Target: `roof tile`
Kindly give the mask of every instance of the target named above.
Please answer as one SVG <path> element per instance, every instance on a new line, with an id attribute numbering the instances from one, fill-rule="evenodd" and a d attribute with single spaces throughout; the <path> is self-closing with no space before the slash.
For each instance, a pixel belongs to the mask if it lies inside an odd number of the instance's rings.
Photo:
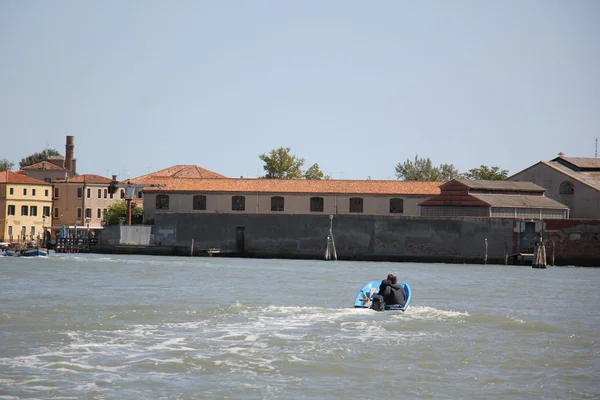
<path id="1" fill-rule="evenodd" d="M 445 182 L 406 181 L 388 180 L 315 180 L 297 179 L 293 180 L 271 179 L 241 179 L 235 178 L 217 179 L 157 178 L 151 183 L 164 185 L 159 187 L 150 187 L 144 188 L 144 192 L 225 192 L 248 193 L 293 193 L 338 194 L 370 194 L 393 195 L 436 195 L 440 193 L 439 186 Z"/>
<path id="2" fill-rule="evenodd" d="M 0 183 L 28 184 L 29 185 L 51 185 L 47 183 L 15 172 L 9 171 L 2 171 L 0 174 Z"/>
<path id="3" fill-rule="evenodd" d="M 67 180 L 57 180 L 56 183 L 75 183 L 104 184 L 109 184 L 113 181 L 110 179 L 99 175 L 91 174 L 85 174 L 79 175 L 74 177 Z"/>
<path id="4" fill-rule="evenodd" d="M 68 171 L 64 168 L 56 165 L 50 162 L 46 161 L 42 161 L 22 168 L 27 170 L 32 169 L 42 169 L 51 170 Z"/>
<path id="5" fill-rule="evenodd" d="M 224 178 L 228 178 L 225 176 L 217 173 L 200 167 L 195 165 L 177 165 L 158 171 L 135 178 L 125 180 L 126 182 L 137 183 L 135 184 L 152 183 L 155 179 L 174 178 L 188 178 L 203 179 Z"/>

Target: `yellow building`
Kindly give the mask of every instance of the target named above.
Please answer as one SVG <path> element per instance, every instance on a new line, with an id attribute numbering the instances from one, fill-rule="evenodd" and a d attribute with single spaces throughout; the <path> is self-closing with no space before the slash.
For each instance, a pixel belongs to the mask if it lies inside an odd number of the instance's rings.
<path id="1" fill-rule="evenodd" d="M 52 188 L 51 184 L 11 171 L 1 171 L 0 176 L 0 242 L 22 242 L 42 238 L 45 227 L 51 226 Z"/>

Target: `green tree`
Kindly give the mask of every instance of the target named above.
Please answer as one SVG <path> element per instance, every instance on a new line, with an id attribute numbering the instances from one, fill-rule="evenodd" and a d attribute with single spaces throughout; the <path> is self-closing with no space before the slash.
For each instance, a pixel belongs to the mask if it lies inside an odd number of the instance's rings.
<path id="1" fill-rule="evenodd" d="M 3 171 L 12 170 L 15 164 L 7 159 L 6 158 L 0 160 L 0 171 Z"/>
<path id="2" fill-rule="evenodd" d="M 41 152 L 37 152 L 29 156 L 24 158 L 19 162 L 19 166 L 21 169 L 28 166 L 35 164 L 39 162 L 46 161 L 48 160 L 50 156 L 62 156 L 57 150 L 53 149 L 46 149 Z"/>
<path id="3" fill-rule="evenodd" d="M 508 176 L 508 170 L 503 170 L 496 166 L 489 167 L 482 164 L 479 168 L 473 168 L 463 175 L 465 179 L 474 180 L 505 180 Z"/>
<path id="4" fill-rule="evenodd" d="M 460 177 L 459 171 L 455 168 L 453 164 L 442 164 L 437 167 L 434 166 L 429 158 L 420 158 L 416 155 L 414 161 L 408 159 L 403 163 L 398 163 L 395 168 L 397 178 L 400 179 L 410 181 L 448 181 Z"/>
<path id="5" fill-rule="evenodd" d="M 303 175 L 305 179 L 313 180 L 330 179 L 330 175 L 324 175 L 324 174 L 320 169 L 318 164 L 314 163 L 311 167 L 306 170 Z"/>
<path id="6" fill-rule="evenodd" d="M 123 200 L 113 204 L 109 206 L 106 212 L 103 217 L 104 225 L 112 225 L 127 224 L 127 201 Z M 132 209 L 132 224 L 143 224 L 143 209 L 135 204 L 133 201 L 131 205 Z"/>
<path id="7" fill-rule="evenodd" d="M 305 160 L 289 153 L 292 151 L 289 147 L 280 147 L 280 148 L 272 150 L 267 154 L 262 154 L 258 157 L 265 163 L 264 170 L 267 172 L 264 178 L 271 179 L 300 179 L 303 177 L 302 170 Z"/>

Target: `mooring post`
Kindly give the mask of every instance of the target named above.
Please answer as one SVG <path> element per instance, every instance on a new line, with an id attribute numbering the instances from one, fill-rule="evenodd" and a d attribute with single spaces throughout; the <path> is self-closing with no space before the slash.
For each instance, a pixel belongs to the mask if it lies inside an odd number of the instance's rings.
<path id="1" fill-rule="evenodd" d="M 330 225 L 329 234 L 327 237 L 327 242 L 325 254 L 325 260 L 329 260 L 332 258 L 337 261 L 337 253 L 335 248 L 335 244 L 332 231 L 332 225 L 333 215 L 329 215 L 330 221 Z"/>
<path id="2" fill-rule="evenodd" d="M 194 239 L 192 239 L 191 242 L 191 252 L 190 256 L 192 256 L 193 258 L 194 248 Z"/>
<path id="3" fill-rule="evenodd" d="M 546 268 L 546 253 L 545 248 L 542 237 L 540 235 L 540 239 L 539 241 L 536 245 L 534 251 L 534 259 L 532 264 L 532 268 L 542 268 L 540 269 Z"/>

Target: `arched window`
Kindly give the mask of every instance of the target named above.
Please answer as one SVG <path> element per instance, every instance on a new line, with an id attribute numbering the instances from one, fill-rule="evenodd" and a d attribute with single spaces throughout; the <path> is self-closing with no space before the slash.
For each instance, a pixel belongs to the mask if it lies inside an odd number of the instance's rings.
<path id="1" fill-rule="evenodd" d="M 275 196 L 271 197 L 271 211 L 284 211 L 284 198 L 280 196 Z"/>
<path id="2" fill-rule="evenodd" d="M 193 210 L 206 210 L 206 196 L 202 195 L 197 195 L 193 196 Z"/>
<path id="3" fill-rule="evenodd" d="M 245 211 L 245 197 L 243 196 L 232 196 L 232 210 L 235 211 Z"/>
<path id="4" fill-rule="evenodd" d="M 562 194 L 574 194 L 574 189 L 573 184 L 569 181 L 564 181 L 560 184 L 559 193 Z"/>
<path id="5" fill-rule="evenodd" d="M 157 195 L 156 196 L 156 209 L 160 209 L 165 210 L 169 209 L 169 195 L 159 194 Z"/>
<path id="6" fill-rule="evenodd" d="M 363 199 L 361 198 L 350 198 L 349 203 L 349 212 L 354 213 L 362 213 L 363 211 Z"/>
<path id="7" fill-rule="evenodd" d="M 399 198 L 392 198 L 391 200 L 390 198 L 389 211 L 391 213 L 403 213 L 403 199 Z"/>
<path id="8" fill-rule="evenodd" d="M 313 212 L 323 212 L 324 210 L 324 199 L 321 197 L 311 197 L 310 200 L 310 211 Z"/>

